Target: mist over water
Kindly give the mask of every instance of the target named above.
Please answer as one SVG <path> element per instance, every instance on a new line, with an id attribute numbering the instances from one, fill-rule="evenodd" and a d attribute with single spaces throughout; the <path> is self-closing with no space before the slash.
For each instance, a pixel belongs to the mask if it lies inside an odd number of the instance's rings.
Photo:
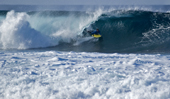
<path id="1" fill-rule="evenodd" d="M 81 31 L 82 32 L 84 28 L 94 20 L 96 20 L 100 14 L 96 13 L 95 14 L 90 14 L 78 12 L 72 12 L 74 13 L 68 12 L 57 12 L 53 11 L 47 12 L 31 12 L 27 13 L 23 12 L 17 12 L 11 11 L 6 13 L 6 18 L 1 20 L 1 32 L 0 30 L 1 36 L 1 49 L 7 49 L 11 48 L 18 49 L 37 48 L 42 47 L 46 47 L 58 45 L 59 42 L 62 42 L 69 43 L 74 40 L 76 40 L 78 35 L 82 35 Z M 6 29 L 9 28 L 11 29 Z"/>

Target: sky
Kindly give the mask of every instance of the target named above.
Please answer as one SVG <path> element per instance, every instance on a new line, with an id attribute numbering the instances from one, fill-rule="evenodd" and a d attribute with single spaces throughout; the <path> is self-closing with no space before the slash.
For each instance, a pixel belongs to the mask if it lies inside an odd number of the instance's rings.
<path id="1" fill-rule="evenodd" d="M 170 5 L 170 0 L 0 0 L 0 4 L 3 5 L 9 4 L 10 5 Z"/>

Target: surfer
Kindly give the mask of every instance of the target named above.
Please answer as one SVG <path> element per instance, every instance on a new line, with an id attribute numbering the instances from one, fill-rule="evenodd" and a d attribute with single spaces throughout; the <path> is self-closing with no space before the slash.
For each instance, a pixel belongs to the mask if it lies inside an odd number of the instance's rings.
<path id="1" fill-rule="evenodd" d="M 92 36 L 94 34 L 98 35 L 96 34 L 100 34 L 101 36 L 99 29 L 94 30 L 96 31 L 91 32 Z"/>
<path id="2" fill-rule="evenodd" d="M 93 36 L 94 34 L 97 35 L 99 35 L 95 38 L 99 38 L 99 41 L 103 41 L 103 38 L 99 30 L 99 29 L 94 30 L 96 31 L 90 32 L 94 38 L 95 36 Z"/>
<path id="3" fill-rule="evenodd" d="M 94 30 L 96 31 L 90 32 L 92 31 L 86 31 L 90 33 L 90 35 L 94 37 L 95 38 L 99 38 L 99 41 L 103 41 L 103 38 L 101 34 L 99 29 Z"/>

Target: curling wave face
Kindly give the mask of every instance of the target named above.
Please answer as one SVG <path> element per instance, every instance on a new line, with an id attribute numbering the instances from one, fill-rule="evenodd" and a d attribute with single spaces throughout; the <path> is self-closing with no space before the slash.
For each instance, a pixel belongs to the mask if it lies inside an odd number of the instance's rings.
<path id="1" fill-rule="evenodd" d="M 155 12 L 145 11 L 136 11 L 132 10 L 126 11 L 121 10 L 119 11 L 114 11 L 104 14 L 101 15 L 99 19 L 95 23 L 91 24 L 92 29 L 96 27 L 100 28 L 103 37 L 102 48 L 107 52 L 137 52 L 156 51 L 168 51 L 169 49 L 169 43 L 170 35 L 169 37 L 170 30 L 169 25 L 170 27 L 170 17 L 169 19 L 170 14 L 168 13 Z"/>

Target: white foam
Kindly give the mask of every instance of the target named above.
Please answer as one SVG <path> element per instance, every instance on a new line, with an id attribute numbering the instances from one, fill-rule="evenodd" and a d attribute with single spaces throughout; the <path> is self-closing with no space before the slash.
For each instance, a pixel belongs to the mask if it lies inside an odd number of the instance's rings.
<path id="1" fill-rule="evenodd" d="M 48 37 L 46 37 L 39 32 L 32 28 L 30 26 L 29 22 L 26 20 L 30 17 L 25 13 L 16 13 L 13 11 L 9 11 L 11 12 L 8 12 L 5 20 L 3 20 L 2 24 L 0 26 L 0 38 L 1 48 L 5 48 L 3 49 L 10 48 L 15 48 L 20 49 L 33 48 L 42 47 L 51 46 L 50 41 Z"/>
<path id="2" fill-rule="evenodd" d="M 76 46 L 80 45 L 82 43 L 96 38 L 92 37 L 84 37 L 82 38 L 78 38 L 74 44 L 72 45 Z"/>
<path id="3" fill-rule="evenodd" d="M 13 98 L 22 99 L 24 98 L 51 99 L 55 98 L 60 99 L 66 98 L 71 99 L 79 99 L 83 98 L 88 99 L 105 99 L 103 98 L 112 99 L 165 99 L 170 98 L 169 95 L 170 90 L 169 85 L 169 74 L 170 66 L 169 68 L 170 61 L 169 63 L 170 55 L 152 55 L 144 54 L 146 55 L 134 54 L 110 54 L 90 53 L 80 52 L 82 53 L 70 52 L 62 52 L 48 51 L 46 52 L 1 52 L 0 55 L 0 98 Z"/>

